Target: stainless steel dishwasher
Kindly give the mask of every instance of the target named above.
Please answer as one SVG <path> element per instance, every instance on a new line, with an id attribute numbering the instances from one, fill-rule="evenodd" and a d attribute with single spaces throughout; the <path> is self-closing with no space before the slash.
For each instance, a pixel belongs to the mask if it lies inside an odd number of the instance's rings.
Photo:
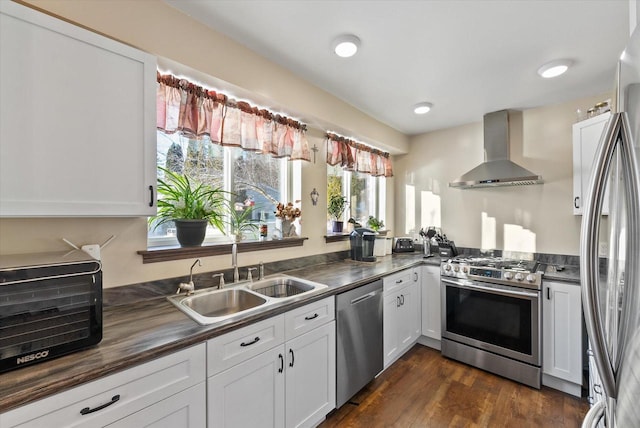
<path id="1" fill-rule="evenodd" d="M 340 407 L 383 370 L 383 308 L 382 293 L 383 285 L 382 280 L 377 280 L 336 296 L 337 335 L 336 398 L 336 408 Z"/>

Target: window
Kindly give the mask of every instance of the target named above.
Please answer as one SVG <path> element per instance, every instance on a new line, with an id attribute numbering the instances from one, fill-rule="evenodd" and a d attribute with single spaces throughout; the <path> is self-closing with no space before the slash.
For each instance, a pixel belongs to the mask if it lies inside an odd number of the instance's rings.
<path id="1" fill-rule="evenodd" d="M 235 195 L 233 202 L 240 209 L 245 205 L 255 205 L 255 211 L 252 221 L 259 222 L 262 215 L 266 221 L 270 231 L 275 227 L 274 209 L 277 202 L 285 202 L 299 198 L 299 188 L 294 190 L 291 178 L 298 177 L 301 170 L 300 161 L 290 161 L 256 152 L 247 151 L 233 147 L 226 147 L 212 143 L 208 137 L 196 140 L 179 134 L 167 134 L 158 130 L 157 135 L 157 166 L 184 174 L 196 180 L 225 190 Z M 155 228 L 151 223 L 148 234 L 148 246 L 173 245 L 177 243 L 173 223 L 167 223 Z M 226 236 L 216 228 L 209 225 L 205 242 L 228 242 L 230 231 L 228 225 L 225 231 Z M 257 230 L 254 236 L 245 236 L 245 239 L 257 238 Z"/>
<path id="2" fill-rule="evenodd" d="M 373 216 L 384 221 L 385 215 L 386 183 L 384 177 L 374 177 L 370 175 L 353 171 L 347 171 L 339 166 L 333 166 L 327 165 L 327 192 L 328 200 L 331 194 L 341 194 L 347 198 L 348 206 L 344 216 L 343 221 L 347 221 L 352 218 L 363 226 L 366 226 L 369 216 Z M 331 232 L 331 226 L 329 220 L 327 226 L 327 230 Z"/>

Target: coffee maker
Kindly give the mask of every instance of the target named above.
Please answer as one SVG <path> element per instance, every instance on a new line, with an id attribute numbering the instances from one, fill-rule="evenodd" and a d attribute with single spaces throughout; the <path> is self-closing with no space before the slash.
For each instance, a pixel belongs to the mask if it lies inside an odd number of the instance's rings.
<path id="1" fill-rule="evenodd" d="M 350 249 L 351 259 L 356 261 L 375 262 L 377 258 L 373 255 L 375 240 L 377 233 L 371 229 L 363 228 L 356 228 L 350 235 L 351 251 Z"/>

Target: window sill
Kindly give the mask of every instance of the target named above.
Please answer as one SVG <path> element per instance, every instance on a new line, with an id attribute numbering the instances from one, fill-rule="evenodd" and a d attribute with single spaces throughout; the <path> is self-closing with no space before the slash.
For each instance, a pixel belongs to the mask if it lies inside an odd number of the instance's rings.
<path id="1" fill-rule="evenodd" d="M 344 241 L 348 241 L 350 235 L 349 231 L 344 233 L 327 233 L 327 235 L 325 235 L 325 242 L 328 243 Z"/>
<path id="2" fill-rule="evenodd" d="M 231 254 L 232 243 L 206 245 L 195 247 L 158 247 L 145 250 L 137 251 L 143 258 L 143 264 L 168 261 L 201 257 Z M 238 252 L 242 252 L 261 251 L 289 247 L 302 246 L 307 237 L 298 237 L 294 238 L 287 238 L 280 240 L 254 241 L 244 241 L 238 243 Z"/>

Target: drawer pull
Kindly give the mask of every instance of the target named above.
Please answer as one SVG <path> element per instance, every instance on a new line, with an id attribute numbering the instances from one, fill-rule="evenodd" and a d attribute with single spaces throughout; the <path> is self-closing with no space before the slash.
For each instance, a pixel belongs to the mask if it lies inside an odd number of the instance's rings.
<path id="1" fill-rule="evenodd" d="M 394 282 L 397 284 L 399 284 L 403 282 L 403 280 L 401 279 L 399 279 Z"/>
<path id="2" fill-rule="evenodd" d="M 83 408 L 80 412 L 81 415 L 84 415 L 92 413 L 103 409 L 115 403 L 120 400 L 120 394 L 113 396 L 110 402 L 104 404 L 99 406 L 92 409 L 88 407 Z"/>
<path id="3" fill-rule="evenodd" d="M 246 342 L 242 342 L 240 345 L 242 347 L 244 347 L 252 345 L 258 342 L 261 339 L 257 336 L 256 336 L 253 341 L 245 343 Z"/>
<path id="4" fill-rule="evenodd" d="M 307 316 L 306 315 L 305 320 L 312 320 L 319 317 L 319 314 L 318 313 L 314 313 L 314 315 L 309 317 Z"/>

